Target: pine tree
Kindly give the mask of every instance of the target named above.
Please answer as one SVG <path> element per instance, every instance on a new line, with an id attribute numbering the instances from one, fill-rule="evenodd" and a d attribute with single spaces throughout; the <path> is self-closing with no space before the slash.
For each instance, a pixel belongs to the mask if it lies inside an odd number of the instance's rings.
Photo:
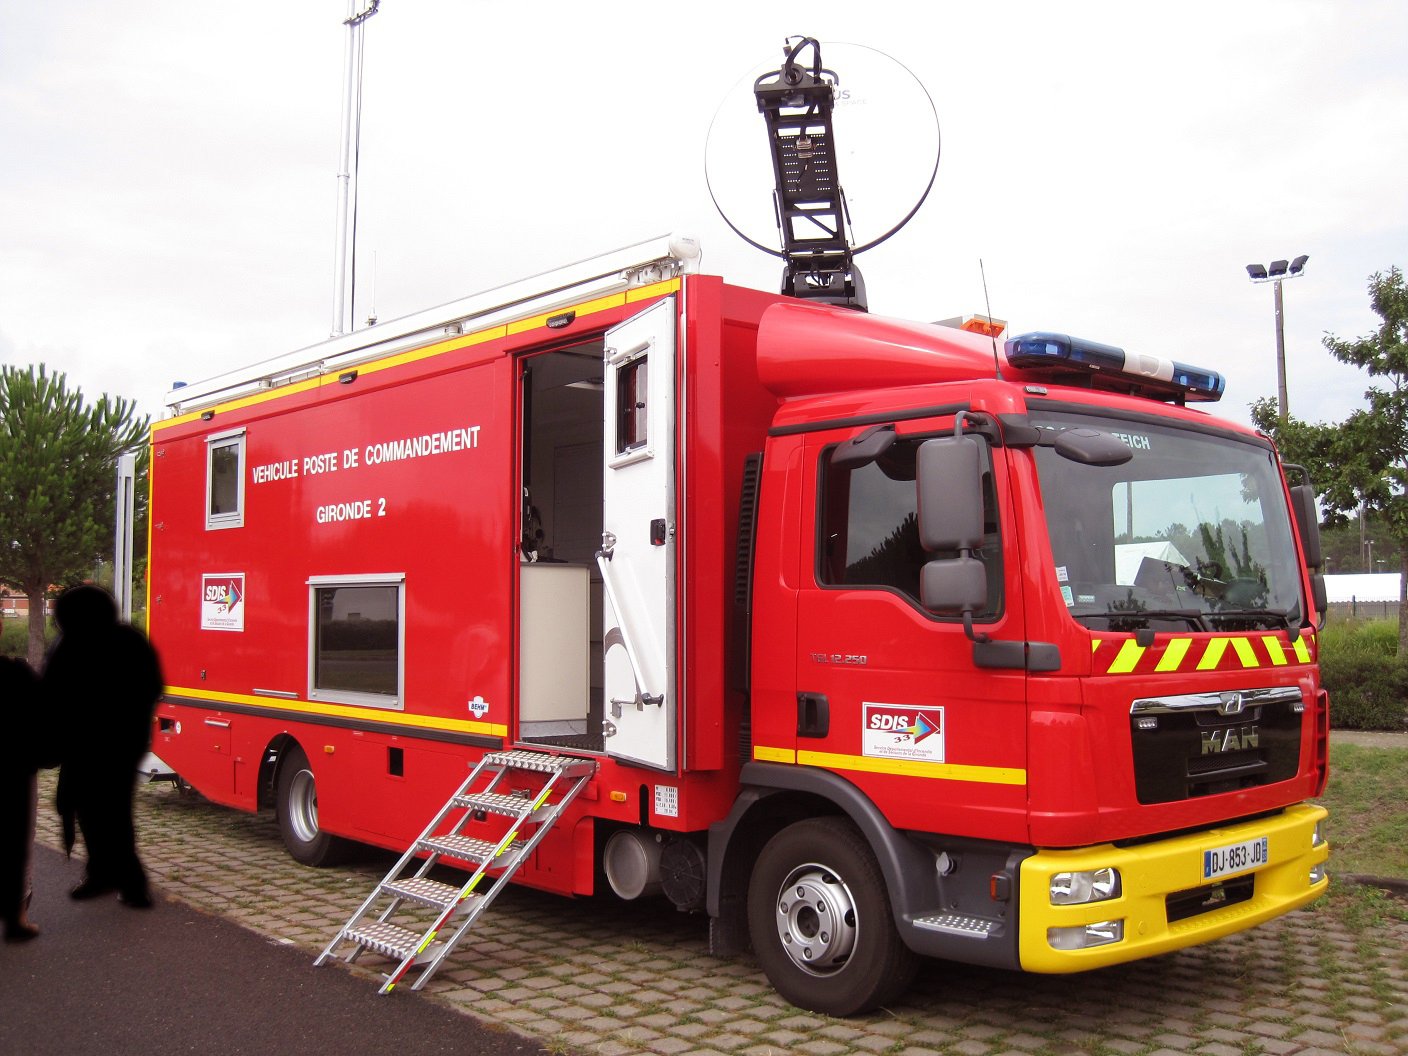
<path id="1" fill-rule="evenodd" d="M 63 373 L 50 373 L 42 366 L 25 368 L 0 367 L 0 580 L 20 589 L 29 600 L 28 659 L 36 667 L 42 660 L 44 649 L 45 599 L 50 587 L 74 584 L 91 575 L 97 561 L 112 551 L 116 458 L 139 444 L 147 434 L 149 419 L 135 417 L 135 405 L 126 399 L 103 396 L 90 406 L 79 389 L 69 390 Z"/>

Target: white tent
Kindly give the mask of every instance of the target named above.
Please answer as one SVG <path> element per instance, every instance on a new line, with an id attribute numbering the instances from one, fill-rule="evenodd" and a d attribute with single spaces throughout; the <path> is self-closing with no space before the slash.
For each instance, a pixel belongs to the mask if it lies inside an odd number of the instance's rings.
<path id="1" fill-rule="evenodd" d="M 1329 603 L 1370 602 L 1397 602 L 1400 597 L 1400 573 L 1395 573 L 1359 574 L 1337 574 L 1324 576 Z"/>
<path id="2" fill-rule="evenodd" d="M 1177 549 L 1172 543 L 1166 540 L 1148 542 L 1117 544 L 1115 558 L 1115 583 L 1125 585 L 1134 585 L 1142 561 L 1146 558 L 1186 566 L 1191 564 Z"/>

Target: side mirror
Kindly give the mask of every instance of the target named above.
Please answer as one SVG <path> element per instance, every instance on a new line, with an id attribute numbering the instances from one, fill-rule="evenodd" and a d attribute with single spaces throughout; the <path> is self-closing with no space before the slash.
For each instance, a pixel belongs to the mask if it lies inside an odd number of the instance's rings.
<path id="1" fill-rule="evenodd" d="M 857 467 L 865 465 L 876 460 L 893 446 L 897 438 L 896 425 L 888 424 L 881 426 L 877 426 L 837 446 L 830 456 L 831 467 Z"/>
<path id="2" fill-rule="evenodd" d="M 1308 481 L 1290 489 L 1293 511 L 1304 550 L 1306 564 L 1312 569 L 1319 569 L 1323 563 L 1323 556 L 1318 519 L 1315 506 L 1315 490 Z"/>
<path id="3" fill-rule="evenodd" d="M 920 584 L 921 602 L 927 610 L 938 613 L 969 614 L 984 608 L 987 603 L 987 576 L 983 562 L 970 556 L 963 555 L 955 558 L 931 560 L 922 567 Z"/>
<path id="4" fill-rule="evenodd" d="M 1064 458 L 1081 464 L 1106 467 L 1121 465 L 1131 460 L 1133 456 L 1133 450 L 1119 438 L 1092 428 L 1078 427 L 1064 430 L 1057 435 L 1053 445 L 1056 452 Z"/>
<path id="5" fill-rule="evenodd" d="M 920 541 L 926 551 L 971 550 L 981 546 L 983 538 L 983 497 L 979 441 L 973 436 L 953 436 L 931 439 L 920 445 L 917 456 L 918 512 Z"/>
<path id="6" fill-rule="evenodd" d="M 918 517 L 920 541 L 926 552 L 958 551 L 958 557 L 933 559 L 923 566 L 920 585 L 921 602 L 928 611 L 965 615 L 965 628 L 971 628 L 971 613 L 984 609 L 987 603 L 987 581 L 985 565 L 970 552 L 983 545 L 983 495 L 980 441 L 971 435 L 935 438 L 921 444 L 917 456 Z"/>

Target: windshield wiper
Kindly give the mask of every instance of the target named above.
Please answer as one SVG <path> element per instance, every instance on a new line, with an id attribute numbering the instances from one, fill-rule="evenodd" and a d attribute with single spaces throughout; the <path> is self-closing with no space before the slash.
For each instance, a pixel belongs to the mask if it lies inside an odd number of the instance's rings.
<path id="1" fill-rule="evenodd" d="M 1164 621 L 1179 620 L 1189 624 L 1194 630 L 1205 631 L 1210 630 L 1204 619 L 1207 614 L 1195 609 L 1140 609 L 1138 610 L 1109 610 L 1097 613 L 1085 613 L 1076 618 L 1081 620 L 1100 619 L 1108 622 L 1108 629 L 1115 631 L 1125 631 L 1147 628 L 1152 620 Z"/>
<path id="2" fill-rule="evenodd" d="M 1293 628 L 1293 620 L 1298 619 L 1298 612 L 1289 612 L 1258 608 L 1223 608 L 1204 614 L 1214 620 L 1273 621 L 1275 626 L 1289 629 Z"/>

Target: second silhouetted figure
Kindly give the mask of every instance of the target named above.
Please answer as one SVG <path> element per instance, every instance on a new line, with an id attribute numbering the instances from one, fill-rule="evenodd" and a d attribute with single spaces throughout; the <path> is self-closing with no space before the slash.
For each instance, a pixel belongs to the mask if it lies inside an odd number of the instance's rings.
<path id="1" fill-rule="evenodd" d="M 114 599 L 99 587 L 83 586 L 66 591 L 56 602 L 55 619 L 61 634 L 48 658 L 43 675 L 43 690 L 54 719 L 64 733 L 58 796 L 59 811 L 64 818 L 66 843 L 71 841 L 73 819 L 82 833 L 88 857 L 85 878 L 70 894 L 82 900 L 117 890 L 125 904 L 140 908 L 151 905 L 146 876 L 136 851 L 132 806 L 138 766 L 149 746 L 152 716 L 163 685 L 156 654 L 141 632 L 118 622 Z"/>

